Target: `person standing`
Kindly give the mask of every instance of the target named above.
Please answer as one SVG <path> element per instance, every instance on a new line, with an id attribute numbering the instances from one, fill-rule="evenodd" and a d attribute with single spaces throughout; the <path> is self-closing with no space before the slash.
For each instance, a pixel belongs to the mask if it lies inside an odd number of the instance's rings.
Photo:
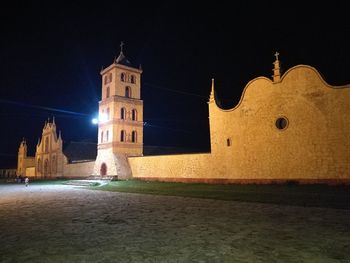
<path id="1" fill-rule="evenodd" d="M 29 178 L 27 176 L 25 179 L 25 184 L 27 188 L 29 184 Z"/>

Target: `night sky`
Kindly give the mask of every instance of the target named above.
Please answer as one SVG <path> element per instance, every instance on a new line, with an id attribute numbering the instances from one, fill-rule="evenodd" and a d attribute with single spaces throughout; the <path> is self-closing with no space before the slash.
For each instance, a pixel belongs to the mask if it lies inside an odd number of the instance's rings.
<path id="1" fill-rule="evenodd" d="M 255 77 L 263 76 L 271 77 L 275 51 L 279 51 L 283 71 L 299 64 L 306 64 L 317 68 L 330 85 L 350 84 L 350 21 L 346 7 L 334 3 L 330 6 L 320 3 L 315 7 L 293 2 L 285 6 L 264 3 L 230 2 L 231 5 L 214 2 L 199 5 L 180 1 L 157 3 L 146 1 L 139 5 L 135 2 L 121 1 L 88 3 L 72 1 L 68 3 L 36 2 L 18 2 L 1 7 L 0 73 L 0 118 L 1 122 L 0 153 L 0 167 L 15 167 L 19 143 L 24 136 L 27 140 L 30 154 L 34 155 L 35 145 L 41 134 L 45 120 L 54 116 L 64 141 L 97 141 L 97 126 L 91 125 L 91 119 L 97 114 L 101 91 L 100 69 L 110 65 L 119 53 L 121 40 L 125 43 L 124 54 L 135 65 L 142 65 L 142 98 L 144 102 L 144 120 L 147 124 L 144 131 L 144 145 L 174 146 L 202 151 L 209 151 L 209 135 L 207 102 L 210 90 L 211 78 L 215 78 L 218 101 L 223 108 L 230 108 L 236 105 L 246 84 Z"/>

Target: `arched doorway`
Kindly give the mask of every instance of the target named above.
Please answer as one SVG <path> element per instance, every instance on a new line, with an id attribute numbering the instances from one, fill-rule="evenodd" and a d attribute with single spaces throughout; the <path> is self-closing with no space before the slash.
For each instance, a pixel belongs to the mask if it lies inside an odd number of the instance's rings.
<path id="1" fill-rule="evenodd" d="M 102 163 L 100 170 L 100 174 L 101 176 L 105 176 L 107 173 L 107 167 L 105 163 Z"/>

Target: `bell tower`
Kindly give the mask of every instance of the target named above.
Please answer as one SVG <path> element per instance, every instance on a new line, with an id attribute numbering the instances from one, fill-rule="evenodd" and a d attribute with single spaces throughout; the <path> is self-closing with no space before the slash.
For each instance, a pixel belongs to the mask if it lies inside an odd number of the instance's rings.
<path id="1" fill-rule="evenodd" d="M 20 146 L 18 152 L 17 170 L 17 176 L 24 176 L 25 174 L 25 161 L 27 157 L 27 145 L 25 140 L 23 137 L 22 143 L 21 141 Z"/>
<path id="2" fill-rule="evenodd" d="M 98 143 L 98 153 L 95 165 L 94 174 L 104 176 L 116 176 L 119 178 L 127 178 L 131 176 L 126 157 L 131 156 L 143 156 L 143 102 L 141 99 L 141 78 L 142 70 L 133 66 L 123 53 L 123 43 L 121 43 L 119 55 L 110 66 L 101 70 L 102 82 L 102 95 L 99 104 Z"/>

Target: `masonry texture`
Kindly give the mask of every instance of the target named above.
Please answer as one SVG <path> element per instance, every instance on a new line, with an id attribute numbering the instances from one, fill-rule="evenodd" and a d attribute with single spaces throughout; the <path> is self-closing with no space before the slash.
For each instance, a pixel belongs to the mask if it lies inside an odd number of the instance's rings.
<path id="1" fill-rule="evenodd" d="M 218 107 L 214 98 L 214 82 L 212 88 L 212 93 L 209 102 L 209 114 L 211 149 L 211 154 L 189 155 L 180 155 L 153 157 L 138 157 L 128 158 L 134 178 L 148 178 L 173 181 L 177 176 L 180 182 L 185 178 L 189 180 L 199 180 L 217 179 L 247 182 L 252 181 L 264 182 L 294 180 L 305 182 L 348 182 L 350 178 L 350 113 L 350 86 L 333 87 L 327 84 L 313 67 L 300 65 L 290 69 L 276 82 L 264 77 L 257 78 L 249 82 L 245 88 L 239 104 L 235 108 L 228 110 L 223 110 Z"/>

